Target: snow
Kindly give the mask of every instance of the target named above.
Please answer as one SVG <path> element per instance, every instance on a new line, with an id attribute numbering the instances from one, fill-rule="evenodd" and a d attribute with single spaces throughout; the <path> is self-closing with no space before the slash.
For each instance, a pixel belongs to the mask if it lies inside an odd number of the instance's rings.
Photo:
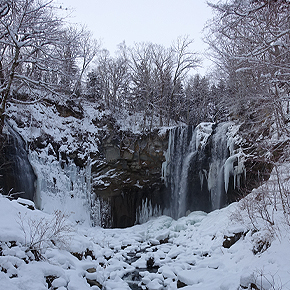
<path id="1" fill-rule="evenodd" d="M 213 123 L 205 122 L 204 123 L 200 123 L 196 128 L 196 143 L 195 148 L 204 147 L 206 144 L 209 137 L 212 133 L 212 129 Z"/>
<path id="2" fill-rule="evenodd" d="M 129 289 L 129 283 L 139 285 L 140 289 L 162 289 L 175 290 L 184 282 L 182 289 L 223 290 L 239 290 L 248 288 L 252 282 L 260 289 L 290 289 L 289 267 L 290 227 L 284 217 L 281 204 L 277 203 L 275 209 L 269 201 L 278 199 L 279 194 L 274 172 L 267 183 L 254 191 L 246 198 L 225 208 L 207 214 L 203 212 L 193 212 L 177 220 L 167 216 L 158 216 L 147 221 L 150 216 L 160 214 L 159 209 L 154 207 L 145 199 L 137 217 L 143 224 L 124 229 L 103 229 L 97 226 L 93 227 L 87 222 L 90 218 L 89 204 L 90 200 L 90 161 L 89 157 L 84 169 L 77 168 L 71 161 L 63 164 L 57 159 L 52 145 L 47 145 L 44 150 L 30 152 L 30 160 L 38 174 L 38 188 L 41 193 L 37 206 L 45 211 L 31 210 L 34 203 L 21 199 L 11 201 L 0 195 L 0 288 L 10 290 L 26 289 L 35 290 L 48 289 L 48 276 L 52 279 L 51 286 L 60 290 L 99 289 Z M 93 120 L 107 114 L 84 104 L 84 119 L 78 120 L 71 117 L 61 118 L 52 106 L 43 106 L 39 103 L 32 106 L 24 106 L 22 110 L 11 105 L 8 112 L 31 126 L 18 129 L 27 142 L 46 134 L 52 136 L 55 141 L 61 141 L 62 146 L 59 151 L 69 154 L 80 148 L 77 140 L 78 133 L 85 135 L 80 158 L 87 158 L 89 152 L 98 153 L 98 129 L 93 124 Z M 66 222 L 71 230 L 64 233 L 66 242 L 46 240 L 38 250 L 40 258 L 29 247 L 30 236 L 34 234 L 32 225 L 52 220 L 57 209 L 71 215 Z M 231 153 L 223 171 L 226 188 L 229 174 L 233 174 L 237 185 L 243 172 L 243 153 L 235 147 L 240 141 L 237 132 L 239 127 L 232 124 L 227 131 L 227 147 Z M 212 131 L 212 123 L 203 123 L 198 127 L 193 146 L 202 148 Z M 246 212 L 259 212 L 261 204 L 257 202 L 256 195 L 265 198 L 267 210 L 274 222 L 274 226 L 270 226 L 261 216 L 256 215 L 250 219 Z M 137 116 L 128 116 L 120 124 L 121 128 L 128 129 L 131 125 L 133 132 L 141 129 L 133 124 L 141 124 Z M 286 180 L 283 185 L 286 192 L 290 187 L 287 179 L 290 166 L 285 164 L 278 169 L 282 178 Z M 96 199 L 95 208 L 91 209 L 91 215 L 97 216 L 93 220 L 100 220 L 100 201 Z M 225 240 L 233 238 L 241 234 L 231 247 L 222 246 Z M 163 175 L 165 182 L 168 177 L 166 168 L 168 164 L 164 164 Z M 263 196 L 264 192 L 270 192 L 271 196 Z M 40 176 L 46 176 L 45 182 Z M 64 140 L 63 136 L 71 136 Z M 13 120 L 12 125 L 18 125 Z M 165 134 L 165 129 L 159 133 Z M 152 267 L 147 266 L 152 261 Z M 94 182 L 101 181 L 101 177 Z"/>
<path id="3" fill-rule="evenodd" d="M 48 104 L 44 105 L 40 102 L 32 105 L 10 104 L 7 114 L 10 116 L 10 121 L 13 127 L 17 127 L 17 130 L 26 141 L 31 141 L 37 139 L 38 137 L 47 135 L 52 137 L 55 142 L 61 142 L 62 146 L 62 150 L 64 150 L 68 153 L 73 153 L 78 147 L 80 140 L 78 140 L 78 136 L 82 136 L 82 148 L 84 153 L 93 152 L 98 152 L 98 128 L 93 124 L 93 120 L 100 119 L 110 112 L 103 111 L 101 112 L 91 104 L 84 102 L 82 105 L 84 118 L 80 119 L 70 116 L 64 118 L 60 115 L 55 106 Z M 21 120 L 27 126 L 18 126 L 15 119 Z"/>
<path id="4" fill-rule="evenodd" d="M 48 214 L 38 210 L 31 210 L 26 205 L 34 205 L 22 199 L 11 201 L 0 195 L 0 270 L 0 280 L 1 290 L 25 289 L 36 290 L 48 288 L 48 277 L 52 277 L 51 286 L 60 290 L 88 289 L 130 289 L 129 284 L 139 285 L 140 289 L 165 289 L 176 290 L 183 283 L 182 289 L 189 290 L 198 289 L 209 290 L 222 289 L 227 290 L 246 289 L 252 283 L 260 289 L 290 289 L 289 275 L 290 243 L 290 228 L 285 221 L 281 204 L 277 201 L 274 214 L 275 224 L 273 228 L 257 215 L 253 224 L 243 207 L 246 201 L 242 200 L 227 207 L 207 214 L 203 212 L 192 212 L 188 216 L 175 220 L 167 216 L 153 218 L 143 224 L 124 229 L 105 229 L 67 222 L 71 228 L 66 245 L 46 243 L 40 250 L 41 258 L 39 262 L 26 243 L 28 231 L 23 231 L 22 224 L 28 229 L 29 225 L 28 220 L 35 221 L 53 218 L 53 214 Z M 247 198 L 252 200 L 257 192 L 276 192 L 274 172 L 266 184 L 255 190 Z M 239 233 L 241 237 L 228 247 L 222 245 L 227 237 L 233 237 Z M 281 178 L 286 178 L 290 165 L 283 165 L 279 170 Z M 254 252 L 262 241 L 269 244 L 261 250 Z M 152 268 L 147 265 L 150 258 L 153 263 Z M 284 185 L 289 187 L 289 181 L 285 180 Z"/>

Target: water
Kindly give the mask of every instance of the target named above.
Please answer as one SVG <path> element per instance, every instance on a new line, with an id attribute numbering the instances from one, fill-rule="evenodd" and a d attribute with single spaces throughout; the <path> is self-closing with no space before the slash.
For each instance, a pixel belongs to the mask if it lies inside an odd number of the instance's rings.
<path id="1" fill-rule="evenodd" d="M 203 123 L 194 128 L 192 126 L 182 127 L 177 127 L 170 130 L 168 150 L 165 154 L 166 160 L 162 167 L 162 175 L 165 183 L 170 192 L 170 208 L 165 210 L 164 213 L 176 219 L 186 215 L 189 211 L 200 210 L 208 212 L 225 206 L 227 202 L 227 193 L 229 189 L 229 181 L 232 176 L 234 180 L 234 187 L 240 183 L 240 177 L 245 170 L 243 165 L 243 161 L 240 157 L 239 153 L 234 152 L 233 147 L 233 139 L 230 143 L 227 133 L 232 123 L 228 122 L 216 126 L 212 123 Z"/>
<path id="2" fill-rule="evenodd" d="M 140 290 L 144 289 L 144 284 L 143 287 L 139 286 L 141 282 L 143 276 L 139 274 L 142 272 L 148 271 L 150 273 L 157 273 L 159 267 L 154 265 L 154 258 L 151 263 L 147 261 L 147 267 L 145 268 L 135 268 L 133 271 L 126 274 L 122 277 L 123 280 L 127 282 L 131 290 Z M 144 253 L 147 251 L 144 249 L 136 252 L 127 253 L 127 255 L 126 262 L 130 265 L 134 262 L 138 260 L 140 257 L 140 253 Z M 152 247 L 155 248 L 155 246 Z"/>
<path id="3" fill-rule="evenodd" d="M 23 139 L 18 132 L 13 129 L 8 122 L 5 122 L 4 131 L 2 132 L 6 135 L 6 139 L 4 145 L 1 149 L 2 164 L 0 169 L 1 173 L 1 178 L 0 185 L 2 189 L 4 194 L 8 194 L 14 197 L 20 197 L 34 201 L 35 188 L 36 176 L 28 158 L 28 153 L 26 143 Z"/>
<path id="4" fill-rule="evenodd" d="M 194 129 L 191 125 L 187 127 L 177 127 L 170 130 L 169 134 L 169 138 L 168 149 L 166 153 L 166 160 L 163 166 L 163 173 L 162 171 L 163 178 L 167 187 L 171 188 L 171 206 L 170 210 L 169 215 L 177 219 L 181 215 L 182 215 L 185 209 L 184 206 L 185 202 L 184 199 L 186 195 L 187 185 L 186 181 L 188 177 L 188 167 L 195 150 L 195 138 Z"/>

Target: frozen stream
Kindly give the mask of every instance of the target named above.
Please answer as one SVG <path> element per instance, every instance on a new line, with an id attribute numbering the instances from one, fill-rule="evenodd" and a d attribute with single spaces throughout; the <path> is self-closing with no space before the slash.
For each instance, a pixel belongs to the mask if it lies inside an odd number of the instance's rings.
<path id="1" fill-rule="evenodd" d="M 180 288 L 187 290 L 199 289 L 206 290 L 234 290 L 249 289 L 249 285 L 254 284 L 261 289 L 267 290 L 274 289 L 271 285 L 284 285 L 289 286 L 289 266 L 290 254 L 288 250 L 290 245 L 289 232 L 285 231 L 280 226 L 282 239 L 271 239 L 269 248 L 254 253 L 253 249 L 259 245 L 260 241 L 267 238 L 267 231 L 263 230 L 256 232 L 249 227 L 232 219 L 232 214 L 237 211 L 237 204 L 233 204 L 223 209 L 214 211 L 208 214 L 201 212 L 195 212 L 176 221 L 169 217 L 163 216 L 151 220 L 143 224 L 124 229 L 104 229 L 97 227 L 87 227 L 77 224 L 67 237 L 67 243 L 65 247 L 61 247 L 56 243 L 45 246 L 40 250 L 41 259 L 36 259 L 34 254 L 25 247 L 25 237 L 16 216 L 21 216 L 27 236 L 29 236 L 29 221 L 38 220 L 49 220 L 52 216 L 37 210 L 32 211 L 16 202 L 0 196 L 0 270 L 0 281 L 1 289 L 14 290 L 24 289 L 37 290 L 53 289 L 64 290 L 100 290 L 124 290 L 137 289 L 160 290 L 176 290 Z M 225 240 L 234 242 L 226 245 Z M 21 204 L 26 204 L 22 199 Z"/>

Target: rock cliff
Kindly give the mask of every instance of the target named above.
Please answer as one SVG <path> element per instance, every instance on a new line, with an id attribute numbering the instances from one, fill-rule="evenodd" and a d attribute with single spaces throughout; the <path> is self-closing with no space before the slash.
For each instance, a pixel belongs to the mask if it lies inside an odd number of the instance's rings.
<path id="1" fill-rule="evenodd" d="M 180 129 L 173 131 L 156 129 L 149 132 L 133 132 L 128 129 L 121 129 L 114 117 L 100 105 L 87 102 L 82 104 L 71 101 L 61 104 L 46 100 L 43 104 L 10 106 L 9 111 L 10 122 L 24 138 L 22 146 L 29 148 L 29 160 L 33 167 L 30 172 L 31 180 L 36 180 L 35 200 L 38 207 L 48 213 L 58 209 L 72 213 L 75 222 L 80 223 L 87 222 L 104 227 L 125 227 L 144 222 L 151 216 L 165 214 L 174 215 L 170 209 L 175 204 L 185 203 L 180 212 L 183 216 L 189 210 L 200 210 L 209 211 L 239 199 L 245 191 L 249 191 L 260 184 L 260 180 L 266 180 L 272 167 L 268 162 L 246 158 L 244 163 L 246 175 L 240 172 L 239 154 L 237 150 L 242 149 L 248 144 L 237 144 L 230 148 L 229 141 L 225 136 L 226 131 L 214 129 L 212 125 L 202 128 L 206 131 L 197 134 L 193 142 L 204 143 L 200 151 L 198 146 L 192 151 L 185 150 L 182 154 L 182 146 L 190 146 L 193 133 L 188 134 L 188 138 L 181 138 L 186 130 Z M 189 157 L 186 174 L 186 193 L 195 191 L 193 195 L 187 193 L 183 201 L 178 200 L 180 192 L 177 187 L 176 197 L 172 198 L 172 188 L 177 186 L 176 179 L 182 184 L 183 182 L 179 177 L 184 173 L 175 169 L 184 162 L 187 153 Z M 214 199 L 217 193 L 213 180 L 219 180 L 217 174 L 223 166 L 222 181 L 227 196 L 218 203 Z M 168 172 L 175 173 L 178 178 L 171 178 L 168 184 L 162 175 L 162 168 L 166 162 L 171 168 Z M 172 160 L 168 163 L 167 159 L 169 143 L 174 141 L 177 153 L 171 152 Z M 219 154 L 220 162 L 215 162 Z M 203 206 L 198 208 L 202 200 Z M 10 190 L 7 186 L 6 195 Z M 186 131 L 193 132 L 194 128 Z"/>
<path id="2" fill-rule="evenodd" d="M 157 130 L 144 134 L 135 134 L 130 132 L 118 131 L 111 129 L 104 138 L 100 147 L 100 159 L 96 160 L 92 166 L 92 188 L 96 199 L 101 198 L 106 204 L 110 204 L 111 214 L 107 216 L 107 221 L 103 220 L 102 224 L 110 224 L 114 227 L 123 227 L 134 224 L 140 217 L 138 211 L 142 210 L 142 202 L 144 203 L 146 198 L 153 208 L 163 207 L 165 200 L 165 193 L 166 189 L 161 179 L 161 172 L 162 164 L 165 160 L 164 154 L 168 145 L 168 134 L 160 135 Z"/>

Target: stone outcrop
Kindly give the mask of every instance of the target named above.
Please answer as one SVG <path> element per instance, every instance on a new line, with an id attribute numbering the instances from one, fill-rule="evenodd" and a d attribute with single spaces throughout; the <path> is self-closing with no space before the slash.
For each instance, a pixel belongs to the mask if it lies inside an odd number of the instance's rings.
<path id="1" fill-rule="evenodd" d="M 130 132 L 116 131 L 111 130 L 103 139 L 101 149 L 101 155 L 102 159 L 98 160 L 92 167 L 92 175 L 93 179 L 92 188 L 96 198 L 103 200 L 106 204 L 110 204 L 111 210 L 107 217 L 107 220 L 103 220 L 102 224 L 110 224 L 114 227 L 125 227 L 129 225 L 133 225 L 136 221 L 136 215 L 138 210 L 142 205 L 145 200 L 150 201 L 152 206 L 162 207 L 164 203 L 164 196 L 166 189 L 161 179 L 161 172 L 162 164 L 165 160 L 164 153 L 168 145 L 168 134 L 159 135 L 157 130 L 146 134 L 134 134 Z"/>

